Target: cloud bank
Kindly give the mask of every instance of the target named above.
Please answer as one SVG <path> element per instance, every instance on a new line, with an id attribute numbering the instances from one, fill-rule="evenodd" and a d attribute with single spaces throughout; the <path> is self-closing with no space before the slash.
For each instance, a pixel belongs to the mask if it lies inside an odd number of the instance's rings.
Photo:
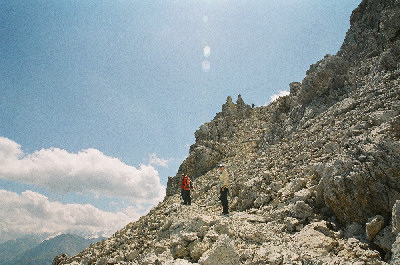
<path id="1" fill-rule="evenodd" d="M 168 164 L 174 159 L 162 159 L 157 157 L 156 153 L 152 153 L 149 157 L 149 165 L 159 166 L 162 167 L 168 167 Z"/>
<path id="2" fill-rule="evenodd" d="M 109 236 L 129 223 L 138 219 L 140 215 L 128 208 L 120 212 L 110 212 L 102 211 L 89 204 L 65 204 L 49 201 L 47 197 L 32 191 L 26 191 L 20 194 L 0 189 L 0 237 L 2 241 L 8 240 L 26 234 L 38 234 L 47 233 L 52 234 L 69 233 L 78 234 L 87 237 Z"/>
<path id="3" fill-rule="evenodd" d="M 272 102 L 279 98 L 280 97 L 286 96 L 290 94 L 290 92 L 289 91 L 279 90 L 278 89 L 278 94 L 275 94 L 270 97 L 270 101 L 265 104 L 266 105 L 267 105 Z"/>
<path id="4" fill-rule="evenodd" d="M 165 187 L 160 183 L 160 179 L 157 171 L 150 165 L 140 165 L 140 169 L 127 165 L 116 158 L 110 157 L 95 149 L 89 149 L 83 150 L 77 153 L 70 153 L 65 150 L 57 148 L 43 149 L 30 154 L 26 154 L 21 150 L 21 146 L 8 138 L 0 137 L 0 178 L 6 180 L 35 185 L 39 187 L 45 187 L 51 191 L 64 193 L 75 192 L 86 194 L 91 193 L 98 196 L 128 199 L 135 204 L 147 203 L 148 204 L 154 204 L 162 200 L 165 195 Z M 164 164 L 168 162 L 158 159 L 154 153 L 153 159 L 153 163 Z"/>

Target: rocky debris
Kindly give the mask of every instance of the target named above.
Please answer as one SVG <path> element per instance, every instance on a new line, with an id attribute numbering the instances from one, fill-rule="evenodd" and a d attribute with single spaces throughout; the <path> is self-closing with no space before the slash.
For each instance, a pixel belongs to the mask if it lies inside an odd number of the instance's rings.
<path id="1" fill-rule="evenodd" d="M 340 229 L 334 228 L 329 222 L 315 219 L 304 221 L 299 220 L 299 231 L 287 231 L 285 220 L 278 220 L 268 221 L 268 212 L 255 209 L 244 211 L 234 212 L 228 217 L 219 216 L 220 209 L 215 205 L 202 206 L 203 200 L 198 201 L 190 207 L 179 204 L 179 194 L 169 197 L 161 203 L 149 214 L 141 218 L 138 222 L 129 224 L 106 241 L 100 242 L 68 260 L 57 264 L 305 264 L 315 264 L 352 264 L 362 259 L 369 264 L 385 264 L 379 262 L 379 252 L 370 249 L 368 245 L 356 238 L 348 239 L 342 237 Z M 353 254 L 353 248 L 358 251 Z"/>
<path id="2" fill-rule="evenodd" d="M 218 163 L 222 160 L 235 155 L 238 151 L 235 145 L 235 141 L 244 141 L 240 138 L 246 134 L 248 139 L 243 144 L 248 143 L 254 147 L 255 143 L 251 134 L 255 134 L 254 139 L 257 138 L 256 133 L 250 128 L 240 123 L 245 119 L 251 117 L 253 111 L 251 107 L 245 103 L 239 94 L 236 104 L 232 102 L 232 97 L 228 96 L 226 102 L 222 107 L 222 111 L 216 115 L 213 121 L 203 124 L 195 133 L 196 143 L 190 147 L 190 151 L 189 155 L 181 165 L 178 170 L 177 175 L 169 178 L 166 192 L 167 196 L 179 193 L 180 181 L 180 177 L 182 173 L 188 174 L 194 180 L 217 166 Z"/>
<path id="3" fill-rule="evenodd" d="M 64 253 L 65 254 L 61 254 L 55 257 L 52 263 L 52 265 L 56 265 L 61 264 L 64 262 L 66 262 L 69 257 L 68 255 Z"/>
<path id="4" fill-rule="evenodd" d="M 290 83 L 291 94 L 278 99 L 267 106 L 252 108 L 244 103 L 240 95 L 235 105 L 230 97 L 213 120 L 201 126 L 195 133 L 196 142 L 190 149 L 190 153 L 179 169 L 177 175 L 168 180 L 167 195 L 163 201 L 135 223 L 131 223 L 108 239 L 95 245 L 72 257 L 54 264 L 216 264 L 216 259 L 237 264 L 361 264 L 400 264 L 400 202 L 400 119 L 399 18 L 400 2 L 396 0 L 364 0 L 352 14 L 351 27 L 340 51 L 335 55 L 328 55 L 311 67 L 303 81 Z M 229 203 L 230 217 L 220 216 L 219 173 L 215 166 L 221 162 L 225 163 L 231 178 Z M 191 206 L 180 205 L 179 187 L 181 173 L 187 173 L 197 182 Z"/>

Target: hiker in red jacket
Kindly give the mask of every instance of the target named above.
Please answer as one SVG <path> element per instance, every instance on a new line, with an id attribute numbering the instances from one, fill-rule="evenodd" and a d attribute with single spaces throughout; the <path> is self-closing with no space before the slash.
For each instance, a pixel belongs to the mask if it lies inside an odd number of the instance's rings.
<path id="1" fill-rule="evenodd" d="M 182 196 L 184 201 L 183 204 L 186 205 L 191 205 L 191 199 L 190 192 L 193 188 L 193 185 L 188 175 L 184 175 L 182 178 L 182 183 L 181 187 L 182 191 Z"/>
<path id="2" fill-rule="evenodd" d="M 185 200 L 184 197 L 185 199 L 184 190 L 184 178 L 185 174 L 182 174 L 181 177 L 181 197 L 184 201 Z"/>

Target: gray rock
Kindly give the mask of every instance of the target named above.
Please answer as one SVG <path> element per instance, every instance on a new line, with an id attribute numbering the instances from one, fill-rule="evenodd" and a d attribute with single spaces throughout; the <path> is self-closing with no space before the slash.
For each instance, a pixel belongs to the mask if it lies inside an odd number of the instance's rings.
<path id="1" fill-rule="evenodd" d="M 397 200 L 393 206 L 392 213 L 392 232 L 397 235 L 398 234 L 400 233 L 400 200 Z"/>
<path id="2" fill-rule="evenodd" d="M 384 226 L 384 219 L 382 216 L 378 215 L 370 219 L 368 223 L 366 223 L 366 237 L 368 241 L 372 241 L 375 237 L 381 230 Z"/>
<path id="3" fill-rule="evenodd" d="M 391 251 L 392 245 L 395 241 L 396 240 L 396 236 L 392 233 L 392 227 L 389 225 L 380 231 L 375 237 L 373 241 L 373 242 L 387 253 L 390 253 Z"/>
<path id="4" fill-rule="evenodd" d="M 346 226 L 346 228 L 344 232 L 344 236 L 347 238 L 350 238 L 362 235 L 365 233 L 364 227 L 360 224 L 356 222 L 354 222 Z"/>
<path id="5" fill-rule="evenodd" d="M 293 205 L 291 206 L 290 211 L 293 217 L 297 218 L 304 219 L 312 215 L 312 208 L 307 204 L 303 201 L 298 201 Z"/>
<path id="6" fill-rule="evenodd" d="M 400 235 L 398 234 L 395 241 L 392 245 L 391 254 L 392 252 L 391 263 L 392 264 L 400 264 Z"/>
<path id="7" fill-rule="evenodd" d="M 137 258 L 139 254 L 137 250 L 133 250 L 129 252 L 126 256 L 126 258 L 128 261 L 132 261 L 136 259 Z"/>

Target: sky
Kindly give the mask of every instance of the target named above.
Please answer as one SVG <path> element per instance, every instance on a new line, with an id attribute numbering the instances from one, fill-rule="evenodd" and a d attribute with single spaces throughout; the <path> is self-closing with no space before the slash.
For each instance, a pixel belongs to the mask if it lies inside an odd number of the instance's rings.
<path id="1" fill-rule="evenodd" d="M 235 101 L 239 93 L 247 104 L 263 106 L 280 96 L 289 94 L 289 83 L 302 80 L 310 66 L 328 54 L 334 54 L 339 50 L 349 26 L 350 14 L 362 0 L 230 0 L 156 0 L 152 1 L 124 0 L 1 0 L 0 8 L 0 242 L 33 233 L 74 233 L 86 236 L 108 236 L 132 221 L 137 219 L 164 198 L 168 177 L 176 174 L 179 166 L 188 155 L 190 146 L 195 142 L 194 133 L 202 124 L 213 119 L 230 95 Z"/>

